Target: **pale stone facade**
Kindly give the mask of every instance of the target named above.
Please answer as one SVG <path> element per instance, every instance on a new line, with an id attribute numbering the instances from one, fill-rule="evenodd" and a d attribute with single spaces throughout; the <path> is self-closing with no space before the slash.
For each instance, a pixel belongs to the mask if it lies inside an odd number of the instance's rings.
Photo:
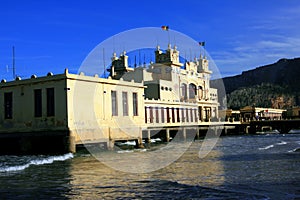
<path id="1" fill-rule="evenodd" d="M 0 111 L 0 134 L 31 133 L 37 133 L 50 132 L 54 135 L 58 132 L 65 132 L 75 144 L 87 143 L 106 142 L 108 143 L 115 140 L 129 140 L 141 138 L 141 132 L 144 127 L 144 87 L 142 83 L 138 83 L 94 77 L 70 74 L 66 70 L 64 74 L 37 78 L 34 75 L 31 79 L 8 82 L 1 82 L 0 87 L 1 104 Z M 113 91 L 117 99 L 116 104 L 117 113 L 112 114 L 112 95 Z M 126 97 L 126 112 L 124 109 L 124 97 Z M 50 90 L 54 92 L 50 96 L 49 92 Z"/>
<path id="2" fill-rule="evenodd" d="M 74 150 L 74 144 L 104 142 L 110 143 L 119 140 L 138 140 L 141 144 L 142 136 L 142 131 L 152 127 L 197 126 L 203 123 L 209 123 L 212 119 L 217 120 L 218 114 L 217 89 L 211 88 L 209 83 L 211 72 L 208 67 L 208 60 L 202 56 L 194 61 L 183 64 L 179 62 L 179 52 L 176 47 L 171 48 L 170 44 L 164 54 L 158 46 L 155 52 L 156 63 L 151 63 L 148 68 L 140 67 L 134 69 L 128 67 L 128 57 L 125 51 L 119 58 L 113 54 L 109 78 L 99 78 L 96 74 L 94 77 L 86 76 L 82 73 L 78 75 L 70 74 L 66 69 L 64 74 L 54 75 L 50 73 L 44 77 L 33 76 L 29 79 L 9 82 L 2 81 L 0 85 L 0 104 L 5 106 L 0 106 L 0 134 L 7 134 L 20 132 L 24 133 L 58 131 L 66 132 L 69 139 L 70 149 Z"/>
<path id="3" fill-rule="evenodd" d="M 149 126 L 154 126 L 158 124 L 164 123 L 165 126 L 190 125 L 197 125 L 203 122 L 207 122 L 218 118 L 218 108 L 219 104 L 217 100 L 217 89 L 213 88 L 210 88 L 210 76 L 212 72 L 209 70 L 208 61 L 205 57 L 199 56 L 201 57 L 192 62 L 187 62 L 184 64 L 179 62 L 179 52 L 176 46 L 172 49 L 170 44 L 164 54 L 158 45 L 155 54 L 155 63 L 153 63 L 147 68 L 141 67 L 130 70 L 127 69 L 128 64 L 126 62 L 121 68 L 119 64 L 115 66 L 113 61 L 112 65 L 114 69 L 118 68 L 121 70 L 115 70 L 115 75 L 110 70 L 112 78 L 118 79 L 121 77 L 125 80 L 129 81 L 133 80 L 139 82 L 144 81 L 145 89 L 145 123 Z M 120 58 L 121 61 L 124 61 L 123 57 L 127 55 L 123 54 Z M 115 54 L 112 60 L 116 60 Z"/>

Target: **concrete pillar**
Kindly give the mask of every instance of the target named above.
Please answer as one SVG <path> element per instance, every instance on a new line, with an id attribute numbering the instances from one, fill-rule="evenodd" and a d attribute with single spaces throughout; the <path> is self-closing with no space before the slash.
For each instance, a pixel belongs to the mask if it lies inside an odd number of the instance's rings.
<path id="1" fill-rule="evenodd" d="M 225 125 L 224 127 L 224 135 L 227 135 L 228 131 L 227 127 Z"/>
<path id="2" fill-rule="evenodd" d="M 110 139 L 107 141 L 107 150 L 113 150 L 114 148 L 114 140 Z"/>
<path id="3" fill-rule="evenodd" d="M 146 141 L 147 143 L 151 143 L 151 131 L 149 128 L 147 131 L 147 136 Z"/>
<path id="4" fill-rule="evenodd" d="M 144 148 L 144 146 L 142 142 L 142 138 L 139 137 L 139 138 L 135 140 L 136 146 L 136 148 Z"/>
<path id="5" fill-rule="evenodd" d="M 67 144 L 68 148 L 67 151 L 72 153 L 76 153 L 76 147 L 75 136 L 69 135 L 71 136 L 68 136 L 67 140 Z"/>
<path id="6" fill-rule="evenodd" d="M 183 140 L 186 141 L 186 128 L 184 127 L 182 131 L 183 136 Z"/>
<path id="7" fill-rule="evenodd" d="M 196 131 L 196 139 L 199 140 L 200 136 L 199 132 L 199 128 L 197 126 Z"/>
<path id="8" fill-rule="evenodd" d="M 170 129 L 168 127 L 166 130 L 166 135 L 165 139 L 166 137 L 166 142 L 169 142 L 170 140 Z"/>

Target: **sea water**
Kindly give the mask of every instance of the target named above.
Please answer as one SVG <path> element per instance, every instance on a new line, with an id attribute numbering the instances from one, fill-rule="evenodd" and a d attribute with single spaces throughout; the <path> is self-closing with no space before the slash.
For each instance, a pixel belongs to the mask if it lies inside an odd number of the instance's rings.
<path id="1" fill-rule="evenodd" d="M 219 138 L 217 143 L 210 153 L 204 158 L 199 159 L 199 148 L 203 141 L 199 140 L 194 141 L 188 150 L 176 161 L 164 168 L 152 172 L 139 174 L 117 171 L 100 162 L 87 152 L 79 152 L 75 154 L 70 154 L 51 156 L 42 155 L 38 156 L 0 156 L 0 199 L 131 199 L 300 199 L 300 193 L 300 138 L 300 134 L 265 134 L 261 135 L 228 136 Z M 115 152 L 123 155 L 130 154 L 137 157 L 153 148 L 163 147 L 165 143 L 154 144 L 146 150 L 119 150 Z"/>

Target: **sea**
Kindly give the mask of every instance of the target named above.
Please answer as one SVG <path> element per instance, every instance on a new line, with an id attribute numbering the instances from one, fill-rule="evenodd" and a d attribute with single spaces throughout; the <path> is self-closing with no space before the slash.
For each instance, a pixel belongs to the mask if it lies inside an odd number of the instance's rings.
<path id="1" fill-rule="evenodd" d="M 300 199 L 300 131 L 295 131 L 288 134 L 280 134 L 275 132 L 253 135 L 226 136 L 218 138 L 217 142 L 205 157 L 199 157 L 199 150 L 205 139 L 194 140 L 178 159 L 161 168 L 143 173 L 133 173 L 115 169 L 103 162 L 84 149 L 74 154 L 69 153 L 62 155 L 0 156 L 0 199 L 211 199 Z M 140 157 L 148 152 L 154 151 L 161 148 L 165 148 L 167 144 L 158 140 L 154 141 L 143 150 L 121 148 L 113 152 L 107 151 L 100 152 L 105 155 L 121 155 L 129 158 Z M 130 164 L 133 170 L 137 163 L 134 159 Z M 156 163 L 158 158 L 154 157 L 148 164 Z M 117 164 L 121 166 L 125 163 L 120 163 L 116 160 Z M 168 154 L 162 156 L 168 157 Z"/>

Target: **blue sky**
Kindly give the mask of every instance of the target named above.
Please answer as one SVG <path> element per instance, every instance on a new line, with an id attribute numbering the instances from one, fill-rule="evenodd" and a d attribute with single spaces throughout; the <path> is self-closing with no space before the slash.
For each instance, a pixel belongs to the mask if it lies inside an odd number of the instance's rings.
<path id="1" fill-rule="evenodd" d="M 111 1 L 28 1 L 3 1 L 0 5 L 0 79 L 12 79 L 12 46 L 15 46 L 16 62 L 16 73 L 23 78 L 28 78 L 31 74 L 46 75 L 49 70 L 55 73 L 63 73 L 65 67 L 76 71 L 90 51 L 101 42 L 111 36 L 130 29 L 144 27 L 159 27 L 163 25 L 169 25 L 171 29 L 184 33 L 197 41 L 206 41 L 206 49 L 218 67 L 223 76 L 235 75 L 252 68 L 275 62 L 281 58 L 289 58 L 300 57 L 300 30 L 299 26 L 300 16 L 300 2 L 296 0 L 245 0 L 241 1 L 235 0 L 203 0 L 183 1 L 178 0 L 166 1 L 158 0 L 146 1 L 121 1 L 117 0 Z"/>

